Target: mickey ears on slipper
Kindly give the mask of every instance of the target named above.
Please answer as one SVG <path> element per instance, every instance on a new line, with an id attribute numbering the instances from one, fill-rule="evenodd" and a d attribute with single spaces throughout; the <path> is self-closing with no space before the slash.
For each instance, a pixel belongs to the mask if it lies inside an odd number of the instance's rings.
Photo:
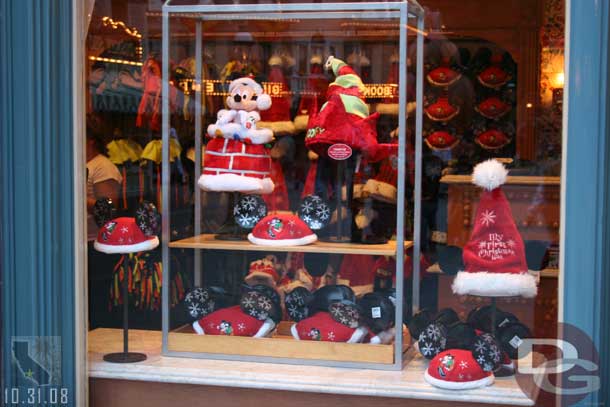
<path id="1" fill-rule="evenodd" d="M 156 207 L 153 203 L 144 201 L 140 204 L 136 212 L 136 223 L 143 233 L 147 236 L 153 236 L 157 235 L 160 231 L 161 225 L 161 216 Z"/>
<path id="2" fill-rule="evenodd" d="M 197 287 L 188 292 L 185 297 L 184 301 L 188 315 L 192 320 L 198 320 L 203 317 L 222 307 L 221 298 L 227 295 L 226 291 L 220 287 L 211 286 L 205 288 Z"/>
<path id="3" fill-rule="evenodd" d="M 95 203 L 93 207 L 93 213 L 95 222 L 98 227 L 101 227 L 109 221 L 115 217 L 115 211 L 114 207 L 113 202 L 110 198 L 99 198 Z"/>
<path id="4" fill-rule="evenodd" d="M 291 320 L 298 322 L 308 317 L 309 315 L 309 310 L 308 306 L 313 297 L 312 293 L 304 287 L 301 286 L 294 289 L 285 296 L 285 308 Z"/>
<path id="5" fill-rule="evenodd" d="M 323 199 L 316 195 L 309 195 L 304 198 L 299 208 L 298 213 L 299 218 L 305 222 L 309 228 L 313 231 L 319 230 L 327 226 L 331 218 L 331 212 L 330 207 Z"/>

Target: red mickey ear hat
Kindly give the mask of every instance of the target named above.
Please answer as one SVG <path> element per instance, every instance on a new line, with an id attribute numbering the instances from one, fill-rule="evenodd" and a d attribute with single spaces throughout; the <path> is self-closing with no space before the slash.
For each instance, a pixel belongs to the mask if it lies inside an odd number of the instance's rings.
<path id="1" fill-rule="evenodd" d="M 464 270 L 457 273 L 452 286 L 453 292 L 459 295 L 465 294 L 494 297 L 503 296 L 513 296 L 534 297 L 537 293 L 537 278 L 528 272 L 523 241 L 513 219 L 510 206 L 500 186 L 505 183 L 508 172 L 500 162 L 490 159 L 477 165 L 473 172 L 473 183 L 483 189 L 475 217 L 475 224 L 470 239 L 463 250 Z"/>
<path id="2" fill-rule="evenodd" d="M 260 220 L 248 236 L 248 240 L 252 243 L 257 245 L 272 246 L 295 246 L 311 244 L 317 240 L 317 235 L 311 231 L 307 224 L 296 215 L 292 214 L 271 214 Z"/>
<path id="3" fill-rule="evenodd" d="M 121 217 L 106 221 L 105 216 L 111 213 L 111 209 L 102 207 L 110 205 L 109 199 L 105 201 L 101 200 L 96 203 L 96 220 L 100 227 L 97 237 L 94 243 L 94 248 L 101 252 L 109 254 L 120 254 L 133 253 L 152 250 L 159 246 L 159 241 L 156 235 L 160 222 L 159 215 L 155 206 L 151 203 L 143 203 L 139 208 L 135 217 Z"/>
<path id="4" fill-rule="evenodd" d="M 491 385 L 494 381 L 494 376 L 492 372 L 485 371 L 476 361 L 471 351 L 459 349 L 452 349 L 440 353 L 431 360 L 424 376 L 425 380 L 432 385 L 443 389 L 456 390 L 461 390 L 472 389 Z"/>

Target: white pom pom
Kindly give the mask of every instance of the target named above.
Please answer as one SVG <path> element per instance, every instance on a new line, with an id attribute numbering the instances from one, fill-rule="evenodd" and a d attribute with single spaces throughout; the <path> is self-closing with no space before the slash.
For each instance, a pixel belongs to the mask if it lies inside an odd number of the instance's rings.
<path id="1" fill-rule="evenodd" d="M 482 162 L 475 166 L 472 177 L 472 182 L 476 185 L 489 191 L 490 191 L 502 185 L 506 182 L 508 171 L 503 164 L 498 161 L 490 158 L 489 160 Z"/>
<path id="2" fill-rule="evenodd" d="M 257 98 L 257 106 L 259 110 L 266 110 L 270 108 L 272 104 L 272 102 L 271 98 L 268 94 L 262 93 L 264 94 L 259 94 Z"/>

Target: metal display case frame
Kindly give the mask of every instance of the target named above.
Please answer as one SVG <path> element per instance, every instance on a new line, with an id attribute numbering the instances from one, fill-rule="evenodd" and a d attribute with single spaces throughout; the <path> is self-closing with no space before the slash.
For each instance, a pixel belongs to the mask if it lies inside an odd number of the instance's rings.
<path id="1" fill-rule="evenodd" d="M 396 250 L 396 293 L 397 297 L 395 323 L 400 328 L 403 322 L 405 238 L 404 231 L 406 163 L 407 93 L 407 30 L 416 34 L 416 68 L 415 152 L 413 246 L 413 311 L 419 309 L 421 196 L 422 163 L 422 135 L 423 65 L 424 9 L 414 0 L 400 1 L 351 3 L 233 4 L 221 5 L 173 5 L 171 0 L 167 0 L 162 8 L 162 148 L 162 259 L 164 267 L 162 282 L 162 354 L 168 356 L 330 366 L 387 370 L 401 370 L 403 366 L 403 337 L 401 329 L 396 329 L 393 353 L 393 363 L 377 363 L 262 356 L 191 352 L 171 350 L 168 342 L 170 330 L 169 283 L 170 269 L 170 161 L 169 156 L 170 126 L 169 93 L 170 63 L 170 19 L 175 16 L 195 19 L 195 49 L 196 69 L 194 82 L 195 96 L 195 191 L 199 190 L 196 184 L 201 172 L 202 114 L 201 102 L 203 33 L 203 21 L 269 19 L 277 20 L 304 19 L 314 20 L 335 19 L 347 19 L 356 20 L 381 18 L 399 20 L 399 71 L 398 112 L 405 112 L 398 115 L 398 160 Z M 194 193 L 194 233 L 197 237 L 201 232 L 201 193 Z M 201 283 L 201 249 L 195 248 L 194 265 L 196 286 Z M 416 25 L 409 25 L 409 18 L 416 20 Z M 367 344 L 359 344 L 365 352 Z M 308 250 L 316 252 L 315 247 Z"/>

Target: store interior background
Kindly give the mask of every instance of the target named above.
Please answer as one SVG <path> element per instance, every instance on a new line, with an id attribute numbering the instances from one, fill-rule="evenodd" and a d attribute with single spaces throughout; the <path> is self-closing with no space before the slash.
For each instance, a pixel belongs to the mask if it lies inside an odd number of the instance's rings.
<path id="1" fill-rule="evenodd" d="M 460 137 L 460 142 L 451 150 L 437 151 L 424 144 L 423 254 L 427 271 L 422 275 L 421 306 L 428 309 L 454 308 L 463 318 L 473 308 L 481 304 L 481 298 L 459 298 L 450 293 L 452 277 L 438 272 L 437 257 L 446 245 L 463 246 L 468 239 L 471 224 L 473 188 L 466 179 L 474 164 L 488 157 L 512 157 L 511 175 L 539 177 L 548 181 L 540 184 L 508 186 L 506 190 L 513 207 L 516 221 L 524 238 L 547 242 L 547 264 L 541 279 L 538 296 L 534 300 L 518 299 L 499 300 L 498 306 L 517 315 L 539 338 L 556 335 L 559 222 L 559 179 L 561 163 L 561 140 L 565 3 L 561 0 L 513 0 L 504 2 L 431 0 L 421 0 L 427 11 L 426 26 L 427 32 L 425 62 L 434 65 L 442 62 L 436 54 L 448 55 L 465 70 L 462 80 L 450 88 L 448 97 L 461 111 L 449 124 Z M 160 204 L 160 132 L 146 125 L 137 128 L 136 121 L 143 93 L 142 66 L 152 56 L 159 56 L 161 48 L 161 1 L 136 1 L 97 0 L 91 3 L 91 17 L 86 42 L 87 68 L 87 111 L 102 118 L 106 144 L 123 138 L 138 144 L 142 150 L 138 157 L 114 161 L 124 178 L 116 208 L 120 214 L 131 214 L 142 199 Z M 312 48 L 323 54 L 331 49 L 345 59 L 354 54 L 355 67 L 366 83 L 387 84 L 394 47 L 373 41 L 334 41 L 321 34 L 294 44 L 265 43 L 239 46 L 247 50 L 249 61 L 263 76 L 269 72 L 266 61 L 276 52 L 297 56 L 293 64 L 286 64 L 283 72 L 295 96 L 306 84 Z M 492 150 L 481 148 L 474 140 L 473 130 L 481 120 L 475 108 L 485 90 L 471 79 L 468 70 L 475 66 L 483 48 L 508 53 L 515 77 L 500 91 L 512 104 L 512 110 L 503 119 L 502 128 L 510 140 L 503 148 Z M 194 125 L 187 85 L 175 76 L 178 106 L 171 118 L 180 147 L 172 151 L 172 239 L 191 236 L 193 232 L 193 164 Z M 123 326 L 118 288 L 117 256 L 89 260 L 90 319 L 90 328 Z M 160 282 L 155 275 L 160 268 L 160 248 L 146 256 L 140 285 L 134 288 L 145 294 L 133 298 L 130 310 L 130 328 L 159 330 L 161 326 Z M 242 281 L 249 263 L 261 256 L 250 252 L 227 253 L 204 257 L 205 283 L 237 290 Z M 309 164 L 302 131 L 276 150 L 286 178 L 291 210 L 297 207 Z M 172 250 L 171 284 L 172 326 L 177 327 L 185 323 L 183 303 L 184 294 L 193 284 L 193 253 L 188 250 Z M 229 79 L 226 69 L 235 51 L 235 45 L 222 44 L 204 49 L 204 76 L 211 79 Z M 214 232 L 227 217 L 228 197 L 224 194 L 203 193 L 203 231 Z M 322 277 L 332 267 L 337 278 L 350 278 L 340 272 L 344 258 L 328 255 L 305 256 L 305 264 L 311 276 Z M 190 40 L 181 40 L 179 31 L 176 35 L 172 64 L 186 67 L 194 52 Z M 223 99 L 211 96 L 205 99 L 205 126 L 213 121 Z M 388 138 L 396 125 L 395 116 L 379 120 L 379 136 Z M 410 313 L 410 280 L 406 280 L 406 312 Z M 293 117 L 297 112 L 299 97 L 291 98 Z M 427 96 L 438 97 L 433 87 L 426 85 Z M 394 211 L 380 202 L 376 208 L 380 211 Z M 407 188 L 409 208 L 412 204 L 411 188 Z M 437 125 L 432 120 L 426 119 L 424 127 Z M 371 268 L 377 259 L 365 259 Z M 406 230 L 411 230 L 411 222 L 408 218 Z M 233 28 L 238 33 L 248 27 Z"/>

